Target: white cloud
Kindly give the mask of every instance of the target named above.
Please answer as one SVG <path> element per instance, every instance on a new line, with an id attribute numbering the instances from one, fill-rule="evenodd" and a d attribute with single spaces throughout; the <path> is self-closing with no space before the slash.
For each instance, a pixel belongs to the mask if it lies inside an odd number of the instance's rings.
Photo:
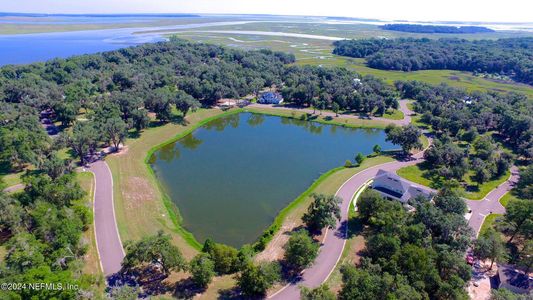
<path id="1" fill-rule="evenodd" d="M 0 0 L 0 11 L 24 12 L 61 13 L 244 13 L 303 15 L 340 16 L 366 18 L 376 18 L 389 20 L 398 19 L 416 21 L 435 21 L 439 20 L 454 21 L 516 22 L 533 22 L 533 0 L 438 0 L 292 0 L 15 0 Z"/>

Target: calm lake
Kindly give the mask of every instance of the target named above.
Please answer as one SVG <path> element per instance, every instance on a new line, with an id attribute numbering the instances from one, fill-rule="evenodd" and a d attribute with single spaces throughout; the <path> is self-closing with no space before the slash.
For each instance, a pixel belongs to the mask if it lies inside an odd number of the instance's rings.
<path id="1" fill-rule="evenodd" d="M 382 130 L 370 129 L 355 129 L 250 113 L 242 113 L 214 120 L 184 138 L 157 151 L 151 159 L 151 164 L 168 195 L 177 206 L 183 218 L 183 226 L 195 235 L 198 241 L 202 242 L 209 236 L 216 241 L 239 247 L 246 243 L 252 243 L 271 224 L 277 213 L 304 191 L 323 173 L 335 167 L 342 166 L 347 159 L 353 160 L 358 151 L 368 155 L 375 144 L 380 144 L 383 150 L 395 149 L 393 145 L 385 141 L 385 135 Z"/>

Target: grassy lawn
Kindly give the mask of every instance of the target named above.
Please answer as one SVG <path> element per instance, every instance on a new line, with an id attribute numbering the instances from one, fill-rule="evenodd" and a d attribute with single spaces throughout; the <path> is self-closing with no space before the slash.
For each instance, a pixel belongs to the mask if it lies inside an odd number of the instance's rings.
<path id="1" fill-rule="evenodd" d="M 404 115 L 402 111 L 395 109 L 390 109 L 385 112 L 382 117 L 387 119 L 396 120 L 402 120 L 404 119 Z"/>
<path id="2" fill-rule="evenodd" d="M 16 173 L 11 173 L 0 170 L 0 186 L 4 185 L 5 187 L 9 187 L 18 184 L 22 183 L 21 177 L 25 172 L 24 170 Z"/>
<path id="3" fill-rule="evenodd" d="M 491 180 L 480 185 L 472 181 L 468 173 L 465 177 L 465 181 L 468 185 L 465 192 L 465 196 L 469 199 L 476 200 L 480 200 L 484 198 L 488 193 L 497 187 L 508 179 L 510 175 L 509 170 L 498 178 Z"/>
<path id="4" fill-rule="evenodd" d="M 494 226 L 495 221 L 499 218 L 503 216 L 504 215 L 498 214 L 490 214 L 486 216 L 484 221 L 480 229 L 480 230 L 479 234 L 481 235 Z"/>
<path id="5" fill-rule="evenodd" d="M 433 187 L 433 185 L 432 180 L 424 176 L 424 172 L 422 170 L 419 165 L 411 165 L 413 166 L 409 166 L 401 168 L 396 172 L 398 175 L 406 179 L 416 183 L 424 185 L 424 186 Z"/>
<path id="6" fill-rule="evenodd" d="M 514 195 L 512 189 L 511 191 L 506 193 L 502 198 L 500 198 L 499 202 L 500 202 L 502 206 L 507 207 L 508 203 L 513 200 L 517 200 L 518 198 Z"/>
<path id="7" fill-rule="evenodd" d="M 100 267 L 100 263 L 96 243 L 94 232 L 94 226 L 90 226 L 88 230 L 83 233 L 82 238 L 82 243 L 88 246 L 88 250 L 84 257 L 84 261 L 85 263 L 82 270 L 84 274 L 91 275 L 91 278 L 84 278 L 84 283 L 88 284 L 93 292 L 103 298 L 105 290 L 105 285 L 104 276 Z M 94 175 L 90 172 L 79 172 L 77 175 L 78 182 L 87 195 L 83 201 L 92 208 L 94 196 Z"/>
<path id="8" fill-rule="evenodd" d="M 344 126 L 350 127 L 367 128 L 385 128 L 389 123 L 385 121 L 375 120 L 369 120 L 353 118 L 348 118 L 340 117 L 328 118 L 317 114 L 315 115 L 311 115 L 307 120 L 321 123 L 326 124 Z M 259 108 L 257 107 L 248 107 L 246 111 L 271 115 L 286 117 L 297 119 L 306 120 L 306 116 L 309 114 L 296 110 L 289 110 L 272 108 L 264 107 Z"/>
<path id="9" fill-rule="evenodd" d="M 88 274 L 97 275 L 101 275 L 102 271 L 100 268 L 98 253 L 96 247 L 96 243 L 94 233 L 94 227 L 92 226 L 84 233 L 82 238 L 84 243 L 88 245 L 88 250 L 85 256 L 85 262 L 84 273 Z M 77 178 L 79 183 L 82 188 L 87 194 L 86 198 L 84 200 L 87 205 L 90 205 L 92 211 L 93 200 L 94 198 L 94 175 L 90 172 L 81 172 L 77 174 Z"/>
<path id="10" fill-rule="evenodd" d="M 162 126 L 152 127 L 145 130 L 140 136 L 126 141 L 126 148 L 119 153 L 111 156 L 106 159 L 111 169 L 113 175 L 115 210 L 120 234 L 122 241 L 137 240 L 146 235 L 154 234 L 160 229 L 172 234 L 174 241 L 179 247 L 186 258 L 191 259 L 198 251 L 187 239 L 187 235 L 179 225 L 179 214 L 159 187 L 158 183 L 150 168 L 145 163 L 145 159 L 150 151 L 154 150 L 156 145 L 168 142 L 185 133 L 192 131 L 200 125 L 203 120 L 221 115 L 223 111 L 216 109 L 202 109 L 187 116 L 187 124 L 171 123 Z"/>
<path id="11" fill-rule="evenodd" d="M 471 174 L 468 174 L 463 178 L 467 186 L 459 188 L 465 197 L 472 200 L 482 200 L 488 193 L 507 180 L 509 176 L 509 172 L 507 172 L 498 178 L 491 180 L 480 185 L 472 181 L 470 177 Z M 404 167 L 397 171 L 398 175 L 406 179 L 422 185 L 437 189 L 439 188 L 439 178 L 432 178 L 426 173 L 429 167 L 423 163 L 417 165 Z"/>
<path id="12" fill-rule="evenodd" d="M 5 257 L 7 253 L 7 250 L 4 245 L 0 245 L 0 263 L 2 263 L 3 262 Z"/>

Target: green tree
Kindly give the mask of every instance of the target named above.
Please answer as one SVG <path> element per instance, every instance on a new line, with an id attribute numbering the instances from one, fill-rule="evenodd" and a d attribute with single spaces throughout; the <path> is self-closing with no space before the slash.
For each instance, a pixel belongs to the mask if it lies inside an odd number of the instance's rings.
<path id="1" fill-rule="evenodd" d="M 358 166 L 360 166 L 363 161 L 365 160 L 365 156 L 360 152 L 355 156 L 355 161 Z"/>
<path id="2" fill-rule="evenodd" d="M 500 261 L 505 259 L 506 251 L 505 246 L 503 242 L 499 233 L 492 229 L 489 229 L 484 233 L 475 241 L 473 251 L 474 249 L 474 255 L 483 260 L 490 259 L 491 262 L 490 269 L 492 269 L 493 263 L 496 261 Z"/>
<path id="3" fill-rule="evenodd" d="M 375 146 L 374 144 L 373 151 L 376 155 L 379 155 L 380 154 L 382 149 L 380 145 L 376 144 Z"/>
<path id="4" fill-rule="evenodd" d="M 506 208 L 506 212 L 504 216 L 504 222 L 512 229 L 511 237 L 508 242 L 511 243 L 517 234 L 524 236 L 526 239 L 533 237 L 533 201 L 527 200 L 515 200 L 510 202 Z"/>
<path id="5" fill-rule="evenodd" d="M 318 254 L 319 245 L 310 237 L 306 231 L 301 230 L 297 232 L 292 234 L 289 239 L 285 247 L 285 254 L 284 259 L 289 266 L 295 270 L 301 270 L 307 267 L 312 264 Z"/>
<path id="6" fill-rule="evenodd" d="M 500 289 L 491 289 L 491 293 L 490 300 L 529 300 L 531 299 L 529 295 L 517 294 L 507 289 L 503 288 L 498 288 Z"/>
<path id="7" fill-rule="evenodd" d="M 55 179 L 66 173 L 69 169 L 69 162 L 62 159 L 58 157 L 57 153 L 52 153 L 51 155 L 44 160 L 41 164 L 40 169 L 46 173 L 50 178 Z"/>
<path id="8" fill-rule="evenodd" d="M 0 191 L 0 211 L 2 212 L 0 215 L 0 232 L 10 234 L 24 230 L 24 226 L 26 214 L 26 212 L 19 202 L 9 195 Z"/>
<path id="9" fill-rule="evenodd" d="M 446 213 L 464 214 L 466 212 L 467 208 L 465 201 L 461 198 L 457 192 L 449 190 L 451 191 L 441 191 L 441 193 L 434 198 L 435 205 L 440 209 Z"/>
<path id="10" fill-rule="evenodd" d="M 215 243 L 208 239 L 204 244 L 203 251 L 208 254 L 214 263 L 214 267 L 215 271 L 219 274 L 230 274 L 236 272 L 239 264 L 238 251 L 234 248 L 230 246 L 222 244 Z"/>
<path id="11" fill-rule="evenodd" d="M 264 296 L 266 292 L 273 284 L 281 279 L 281 269 L 278 263 L 272 262 L 274 263 L 264 263 L 260 265 L 256 265 L 252 263 L 248 263 L 241 271 L 237 278 L 237 283 L 243 295 L 247 297 L 251 297 Z"/>
<path id="12" fill-rule="evenodd" d="M 533 266 L 533 240 L 528 240 L 526 241 L 525 241 L 522 249 L 520 250 L 517 264 L 525 269 L 525 271 L 524 269 L 525 274 L 529 274 L 529 272 Z"/>
<path id="13" fill-rule="evenodd" d="M 533 164 L 531 164 L 524 169 L 520 171 L 520 177 L 517 183 L 516 188 L 516 192 L 518 196 L 522 199 L 528 199 L 532 200 L 533 198 Z"/>
<path id="14" fill-rule="evenodd" d="M 372 189 L 367 189 L 362 193 L 357 201 L 357 205 L 359 214 L 364 223 L 368 222 L 375 212 L 376 212 L 383 206 L 384 202 L 382 195 L 378 192 Z"/>
<path id="15" fill-rule="evenodd" d="M 401 146 L 404 153 L 407 154 L 413 149 L 422 149 L 422 144 L 420 138 L 422 134 L 420 130 L 415 126 L 410 124 L 406 126 L 400 127 L 390 124 L 385 128 L 386 136 L 386 141 L 390 141 L 394 144 Z"/>
<path id="16" fill-rule="evenodd" d="M 259 94 L 261 90 L 265 85 L 265 80 L 264 80 L 261 78 L 256 78 L 250 82 L 250 88 L 251 88 L 253 93 L 256 100 L 259 100 Z"/>
<path id="17" fill-rule="evenodd" d="M 179 249 L 172 244 L 170 235 L 162 233 L 164 231 L 159 231 L 157 235 L 145 237 L 136 242 L 130 242 L 125 245 L 126 255 L 122 263 L 123 268 L 130 269 L 142 267 L 146 264 L 153 265 L 160 265 L 167 276 L 169 275 L 171 271 L 180 271 L 186 269 L 186 263 Z"/>
<path id="18" fill-rule="evenodd" d="M 144 109 L 137 109 L 133 111 L 131 116 L 132 118 L 132 124 L 134 128 L 138 131 L 140 131 L 147 127 L 148 127 L 149 123 L 150 123 L 150 119 L 146 110 Z"/>
<path id="19" fill-rule="evenodd" d="M 22 273 L 30 269 L 45 265 L 45 258 L 42 252 L 47 248 L 33 236 L 28 233 L 21 233 L 16 235 L 10 239 L 7 245 L 8 253 L 5 258 L 6 266 L 20 273 Z"/>
<path id="20" fill-rule="evenodd" d="M 179 90 L 176 94 L 174 101 L 175 104 L 177 109 L 182 113 L 182 114 L 184 118 L 189 110 L 196 111 L 196 110 L 200 105 L 200 103 L 195 99 L 191 96 L 183 91 Z"/>
<path id="21" fill-rule="evenodd" d="M 139 297 L 139 289 L 138 287 L 134 287 L 127 285 L 111 288 L 109 293 L 112 299 L 119 300 L 137 300 Z"/>
<path id="22" fill-rule="evenodd" d="M 80 162 L 83 166 L 85 163 L 85 158 L 89 151 L 93 150 L 95 146 L 97 139 L 97 133 L 94 127 L 91 123 L 87 122 L 77 122 L 74 126 L 71 134 L 68 139 L 68 144 L 80 159 Z"/>
<path id="23" fill-rule="evenodd" d="M 336 220 L 340 220 L 340 208 L 339 206 L 342 201 L 339 197 L 332 195 L 326 195 L 313 193 L 313 201 L 308 208 L 307 212 L 303 215 L 302 219 L 308 228 L 313 232 L 322 230 L 325 227 L 333 228 L 336 224 Z"/>
<path id="24" fill-rule="evenodd" d="M 192 275 L 192 281 L 197 285 L 202 288 L 206 288 L 212 280 L 213 276 L 215 275 L 214 268 L 214 262 L 210 259 L 209 255 L 204 253 L 199 253 L 201 254 L 196 255 L 193 259 L 189 264 L 189 270 Z"/>
<path id="25" fill-rule="evenodd" d="M 333 102 L 332 105 L 332 109 L 336 116 L 337 117 L 340 115 L 338 114 L 340 109 L 340 107 L 338 103 L 337 102 Z"/>
<path id="26" fill-rule="evenodd" d="M 318 287 L 313 289 L 308 288 L 304 286 L 301 287 L 300 298 L 302 300 L 334 300 L 336 299 L 336 295 L 332 292 L 326 284 L 323 284 Z"/>
<path id="27" fill-rule="evenodd" d="M 105 137 L 112 142 L 114 151 L 119 151 L 119 145 L 124 142 L 127 135 L 127 125 L 121 118 L 116 117 L 107 120 L 104 124 L 102 129 L 103 129 L 105 133 Z"/>

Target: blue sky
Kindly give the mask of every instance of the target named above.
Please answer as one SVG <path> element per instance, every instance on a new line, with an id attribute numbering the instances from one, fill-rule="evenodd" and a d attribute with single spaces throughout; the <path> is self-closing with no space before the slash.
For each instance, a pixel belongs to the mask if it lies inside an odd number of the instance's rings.
<path id="1" fill-rule="evenodd" d="M 388 20 L 397 19 L 415 21 L 474 21 L 497 22 L 533 22 L 533 0 L 378 0 L 232 0 L 0 0 L 0 11 L 7 12 L 66 13 L 240 13 L 244 14 L 251 13 L 296 15 L 320 15 L 368 18 L 376 18 Z"/>

